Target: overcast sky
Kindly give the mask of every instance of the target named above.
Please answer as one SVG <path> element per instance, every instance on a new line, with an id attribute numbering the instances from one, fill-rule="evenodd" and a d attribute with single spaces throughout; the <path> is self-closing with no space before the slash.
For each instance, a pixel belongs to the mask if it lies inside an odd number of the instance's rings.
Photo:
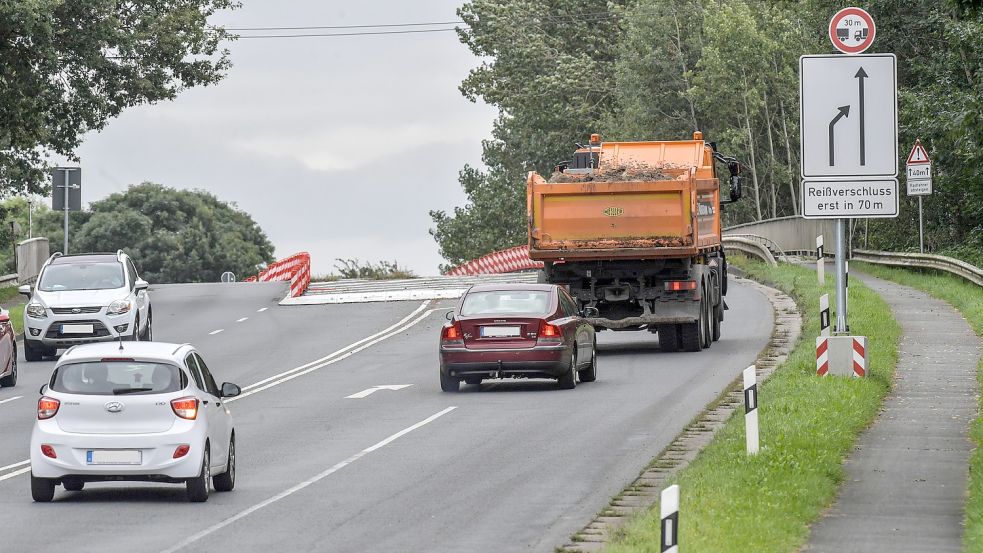
<path id="1" fill-rule="evenodd" d="M 452 32 L 402 35 L 240 40 L 229 45 L 233 67 L 218 85 L 186 91 L 174 101 L 129 109 L 100 133 L 89 135 L 79 151 L 83 173 L 83 199 L 86 204 L 145 180 L 178 188 L 204 189 L 250 213 L 272 240 L 279 258 L 304 250 L 311 252 L 314 274 L 332 272 L 336 258 L 357 258 L 364 261 L 395 260 L 422 275 L 434 275 L 441 260 L 429 231 L 428 209 L 450 209 L 465 202 L 456 174 L 466 163 L 480 164 L 480 141 L 489 136 L 495 109 L 465 100 L 456 87 L 479 62 Z M 269 1 L 245 0 L 241 9 L 213 19 L 229 28 L 455 21 L 458 2 L 449 0 L 336 2 L 311 0 Z"/>

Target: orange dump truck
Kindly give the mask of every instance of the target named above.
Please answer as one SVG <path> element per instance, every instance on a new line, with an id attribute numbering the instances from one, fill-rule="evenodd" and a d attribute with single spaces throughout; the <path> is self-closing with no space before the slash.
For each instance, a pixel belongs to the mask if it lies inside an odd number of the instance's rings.
<path id="1" fill-rule="evenodd" d="M 577 150 L 572 161 L 561 163 L 549 180 L 532 171 L 527 181 L 527 200 L 530 258 L 546 263 L 540 281 L 565 285 L 598 330 L 646 330 L 658 334 L 661 349 L 696 351 L 708 347 L 720 337 L 720 323 L 724 316 L 727 281 L 726 261 L 721 242 L 720 206 L 740 199 L 740 163 L 722 155 L 697 132 L 691 141 L 601 142 L 599 135 L 592 135 L 590 145 Z M 722 163 L 729 170 L 730 200 L 722 202 L 716 162 Z"/>

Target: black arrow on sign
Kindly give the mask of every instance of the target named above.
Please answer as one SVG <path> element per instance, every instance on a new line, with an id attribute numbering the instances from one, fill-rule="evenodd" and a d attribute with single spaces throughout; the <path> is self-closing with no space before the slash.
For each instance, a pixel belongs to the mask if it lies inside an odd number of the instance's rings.
<path id="1" fill-rule="evenodd" d="M 865 108 L 864 93 L 864 79 L 869 77 L 862 66 L 861 66 L 855 76 L 858 80 L 859 88 L 859 101 L 860 157 L 860 165 L 865 167 L 865 121 L 864 112 Z"/>
<path id="2" fill-rule="evenodd" d="M 828 130 L 829 150 L 829 165 L 834 167 L 834 154 L 835 150 L 834 145 L 834 126 L 841 118 L 849 116 L 850 106 L 842 106 L 838 108 L 839 113 L 833 118 L 829 124 Z"/>

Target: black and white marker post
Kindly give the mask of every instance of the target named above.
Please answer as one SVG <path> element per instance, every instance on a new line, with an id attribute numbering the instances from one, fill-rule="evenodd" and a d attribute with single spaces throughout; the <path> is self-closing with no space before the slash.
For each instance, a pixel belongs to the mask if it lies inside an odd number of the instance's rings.
<path id="1" fill-rule="evenodd" d="M 845 298 L 844 302 L 848 310 L 849 298 L 849 261 L 845 259 L 844 264 L 844 272 L 845 270 L 844 279 L 844 288 Z"/>
<path id="2" fill-rule="evenodd" d="M 679 523 L 679 485 L 672 485 L 661 492 L 660 508 L 661 522 L 661 553 L 678 553 L 679 549 L 678 543 Z"/>
<path id="3" fill-rule="evenodd" d="M 829 294 L 823 294 L 820 298 L 820 325 L 821 329 L 820 336 L 830 336 L 830 319 L 829 298 Z"/>
<path id="4" fill-rule="evenodd" d="M 823 235 L 818 235 L 816 239 L 816 245 L 817 259 L 816 257 L 817 266 L 818 282 L 820 286 L 825 286 L 825 270 L 824 247 L 824 239 Z"/>
<path id="5" fill-rule="evenodd" d="M 744 394 L 745 404 L 746 440 L 747 455 L 756 455 L 759 449 L 758 403 L 756 380 L 756 367 L 753 365 L 743 371 Z"/>

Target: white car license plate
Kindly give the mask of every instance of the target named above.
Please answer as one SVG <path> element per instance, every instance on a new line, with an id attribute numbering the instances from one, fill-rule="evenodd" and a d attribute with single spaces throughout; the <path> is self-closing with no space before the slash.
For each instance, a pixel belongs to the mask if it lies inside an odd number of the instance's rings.
<path id="1" fill-rule="evenodd" d="M 61 334 L 92 334 L 94 330 L 93 324 L 62 324 L 61 327 Z"/>
<path id="2" fill-rule="evenodd" d="M 139 465 L 142 461 L 142 451 L 138 450 L 88 450 L 86 454 L 86 461 L 88 465 Z"/>
<path id="3" fill-rule="evenodd" d="M 520 327 L 516 326 L 483 326 L 481 329 L 481 337 L 516 337 L 520 336 Z"/>

